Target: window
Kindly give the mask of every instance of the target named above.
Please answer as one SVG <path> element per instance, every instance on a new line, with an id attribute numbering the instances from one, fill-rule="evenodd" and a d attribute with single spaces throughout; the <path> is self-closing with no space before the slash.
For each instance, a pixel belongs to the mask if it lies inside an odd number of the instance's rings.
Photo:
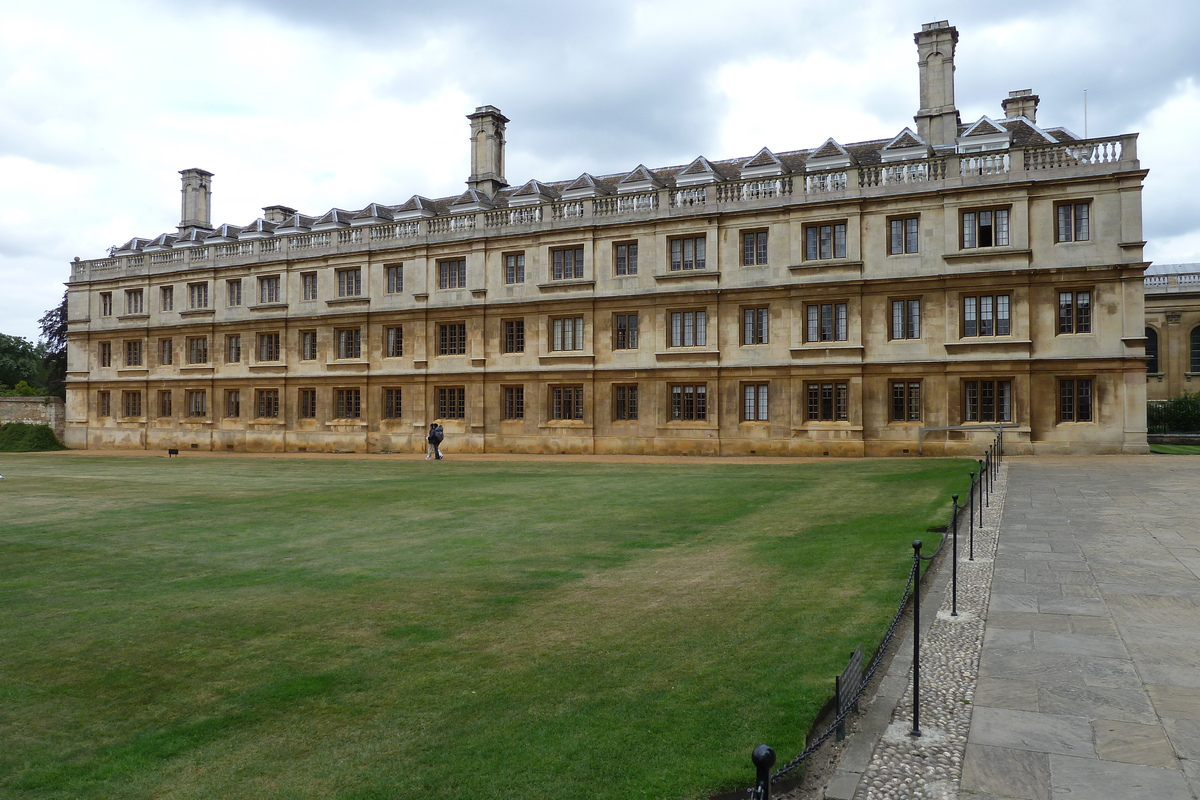
<path id="1" fill-rule="evenodd" d="M 920 339 L 920 323 L 921 319 L 919 299 L 892 300 L 891 339 Z"/>
<path id="2" fill-rule="evenodd" d="M 160 390 L 158 393 L 158 417 L 163 418 L 170 418 L 173 414 L 172 392 L 169 390 Z"/>
<path id="3" fill-rule="evenodd" d="M 399 419 L 402 415 L 402 390 L 399 388 L 385 388 L 383 391 L 383 418 L 388 419 Z"/>
<path id="4" fill-rule="evenodd" d="M 124 417 L 142 417 L 142 393 L 139 391 L 124 391 L 123 395 Z"/>
<path id="5" fill-rule="evenodd" d="M 338 297 L 356 297 L 362 295 L 362 273 L 361 268 L 349 268 L 336 271 Z"/>
<path id="6" fill-rule="evenodd" d="M 743 384 L 743 412 L 742 417 L 743 421 L 765 421 L 769 420 L 768 411 L 768 384 Z"/>
<path id="7" fill-rule="evenodd" d="M 891 387 L 892 405 L 891 420 L 895 422 L 909 422 L 921 420 L 921 381 L 891 381 Z"/>
<path id="8" fill-rule="evenodd" d="M 226 335 L 225 348 L 225 359 L 227 363 L 237 363 L 241 361 L 241 336 L 237 334 Z"/>
<path id="9" fill-rule="evenodd" d="M 387 293 L 392 294 L 401 293 L 403 290 L 403 264 L 386 265 Z"/>
<path id="10" fill-rule="evenodd" d="M 100 367 L 110 367 L 112 364 L 112 342 L 104 341 L 98 343 L 98 358 Z"/>
<path id="11" fill-rule="evenodd" d="M 962 248 L 967 249 L 974 248 L 1001 247 L 1009 245 L 1009 210 L 1005 208 L 962 212 Z"/>
<path id="12" fill-rule="evenodd" d="M 354 419 L 361 418 L 361 390 L 357 388 L 350 389 L 335 389 L 336 419 Z"/>
<path id="13" fill-rule="evenodd" d="M 1091 329 L 1091 291 L 1059 291 L 1059 334 L 1084 333 L 1089 333 Z"/>
<path id="14" fill-rule="evenodd" d="M 1145 330 L 1146 341 L 1145 350 L 1147 358 L 1147 374 L 1156 374 L 1161 373 L 1159 359 L 1159 339 L 1157 331 L 1150 327 L 1146 327 Z"/>
<path id="15" fill-rule="evenodd" d="M 351 329 L 337 329 L 337 359 L 357 359 L 361 358 L 361 328 L 353 328 Z"/>
<path id="16" fill-rule="evenodd" d="M 440 289 L 465 288 L 466 282 L 466 263 L 465 259 L 438 261 L 438 277 Z"/>
<path id="17" fill-rule="evenodd" d="M 551 321 L 551 351 L 572 351 L 584 349 L 583 338 L 583 317 L 571 317 L 569 318 L 556 318 Z"/>
<path id="18" fill-rule="evenodd" d="M 963 337 L 990 336 L 1005 336 L 1010 334 L 1010 297 L 1006 295 L 980 295 L 962 297 L 963 317 Z"/>
<path id="19" fill-rule="evenodd" d="M 844 382 L 814 382 L 806 384 L 807 402 L 807 420 L 812 421 L 848 421 L 848 384 Z"/>
<path id="20" fill-rule="evenodd" d="M 503 353 L 523 353 L 525 349 L 525 331 L 524 320 L 505 320 L 503 323 L 504 337 L 503 346 Z"/>
<path id="21" fill-rule="evenodd" d="M 201 417 L 205 417 L 207 413 L 207 394 L 205 390 L 188 390 L 186 394 L 186 399 L 187 415 L 192 418 Z"/>
<path id="22" fill-rule="evenodd" d="M 192 309 L 205 309 L 209 308 L 209 288 L 207 283 L 194 283 L 188 285 L 189 297 L 189 307 Z"/>
<path id="23" fill-rule="evenodd" d="M 227 305 L 233 307 L 242 305 L 242 283 L 241 279 L 232 279 L 227 281 Z"/>
<path id="24" fill-rule="evenodd" d="M 552 270 L 552 280 L 582 279 L 584 275 L 583 255 L 584 251 L 583 246 L 573 248 L 560 248 L 551 250 Z"/>
<path id="25" fill-rule="evenodd" d="M 236 418 L 240 417 L 240 390 L 233 389 L 225 391 L 225 418 Z"/>
<path id="26" fill-rule="evenodd" d="M 1060 401 L 1059 422 L 1093 422 L 1093 404 L 1092 379 L 1067 379 L 1059 381 L 1059 393 Z"/>
<path id="27" fill-rule="evenodd" d="M 144 313 L 144 295 L 142 289 L 125 290 L 125 314 L 130 315 L 140 314 Z"/>
<path id="28" fill-rule="evenodd" d="M 619 276 L 624 275 L 636 275 L 638 270 L 638 242 L 624 242 L 614 244 L 615 274 Z"/>
<path id="29" fill-rule="evenodd" d="M 1189 372 L 1194 373 L 1200 373 L 1200 325 L 1192 329 L 1190 336 L 1190 345 Z"/>
<path id="30" fill-rule="evenodd" d="M 681 347 L 706 346 L 707 341 L 706 328 L 706 311 L 678 311 L 670 313 L 670 347 Z"/>
<path id="31" fill-rule="evenodd" d="M 638 420 L 638 385 L 614 385 L 613 390 L 614 394 L 613 401 L 613 415 L 615 420 Z"/>
<path id="32" fill-rule="evenodd" d="M 702 270 L 706 268 L 706 236 L 679 238 L 670 240 L 670 267 L 671 271 L 692 270 Z"/>
<path id="33" fill-rule="evenodd" d="M 505 255 L 505 284 L 516 284 L 525 282 L 525 257 L 524 253 L 515 253 Z"/>
<path id="34" fill-rule="evenodd" d="M 315 419 L 317 414 L 317 393 L 315 389 L 311 388 L 303 388 L 298 390 L 298 417 L 304 419 Z"/>
<path id="35" fill-rule="evenodd" d="M 100 312 L 101 316 L 111 316 L 113 312 L 112 307 L 112 292 L 103 292 L 99 294 L 100 302 Z"/>
<path id="36" fill-rule="evenodd" d="M 300 356 L 301 360 L 315 360 L 317 357 L 317 332 L 314 330 L 305 330 L 300 332 Z"/>
<path id="37" fill-rule="evenodd" d="M 638 349 L 638 314 L 620 314 L 614 316 L 613 331 L 613 349 Z"/>
<path id="38" fill-rule="evenodd" d="M 143 343 L 139 340 L 129 340 L 124 342 L 124 361 L 126 367 L 139 367 L 143 365 Z"/>
<path id="39" fill-rule="evenodd" d="M 265 390 L 257 390 L 256 395 L 257 416 L 260 418 L 278 418 L 280 414 L 279 389 L 267 389 Z"/>
<path id="40" fill-rule="evenodd" d="M 503 408 L 504 419 L 524 419 L 524 387 L 520 386 L 507 386 L 503 387 L 504 409 Z"/>
<path id="41" fill-rule="evenodd" d="M 769 340 L 769 307 L 749 308 L 742 309 L 742 345 L 766 344 Z"/>
<path id="42" fill-rule="evenodd" d="M 1090 201 L 1080 203 L 1062 203 L 1056 205 L 1057 229 L 1056 242 L 1060 243 L 1086 241 L 1090 239 Z"/>
<path id="43" fill-rule="evenodd" d="M 584 399 L 582 386 L 553 386 L 551 390 L 551 419 L 574 420 L 584 420 Z"/>
<path id="44" fill-rule="evenodd" d="M 805 226 L 805 260 L 819 260 L 846 257 L 846 222 Z"/>
<path id="45" fill-rule="evenodd" d="M 848 337 L 848 316 L 846 303 L 826 303 L 806 305 L 806 341 L 811 342 L 846 341 Z"/>
<path id="46" fill-rule="evenodd" d="M 276 332 L 269 333 L 259 333 L 257 337 L 258 343 L 258 361 L 263 362 L 277 361 L 280 360 L 280 334 Z"/>
<path id="47" fill-rule="evenodd" d="M 445 419 L 465 419 L 465 387 L 438 387 L 437 392 L 439 417 Z"/>
<path id="48" fill-rule="evenodd" d="M 466 351 L 466 323 L 439 324 L 439 355 L 464 355 Z"/>
<path id="49" fill-rule="evenodd" d="M 160 288 L 160 302 L 162 311 L 173 311 L 173 286 L 165 286 Z"/>
<path id="50" fill-rule="evenodd" d="M 208 354 L 208 342 L 207 337 L 189 337 L 187 340 L 188 364 L 201 364 L 208 363 L 209 359 Z"/>
<path id="51" fill-rule="evenodd" d="M 385 328 L 385 357 L 391 358 L 395 358 L 403 356 L 403 326 Z"/>
<path id="52" fill-rule="evenodd" d="M 688 421 L 707 420 L 706 384 L 676 384 L 670 386 L 670 408 L 671 420 Z"/>
<path id="53" fill-rule="evenodd" d="M 164 338 L 159 340 L 160 356 L 160 364 L 164 366 L 173 365 L 173 340 L 169 338 Z"/>
<path id="54" fill-rule="evenodd" d="M 301 273 L 302 293 L 303 300 L 310 301 L 318 299 L 317 276 L 316 272 Z"/>
<path id="55" fill-rule="evenodd" d="M 1012 422 L 1012 394 L 1010 381 L 986 380 L 969 380 L 963 382 L 964 396 L 964 422 Z"/>
<path id="56" fill-rule="evenodd" d="M 764 265 L 768 264 L 768 232 L 764 231 L 742 232 L 742 266 Z"/>
<path id="57" fill-rule="evenodd" d="M 888 254 L 909 254 L 918 252 L 918 229 L 919 217 L 908 217 L 889 220 L 890 233 Z"/>
<path id="58" fill-rule="evenodd" d="M 275 275 L 273 276 L 264 276 L 259 278 L 259 304 L 271 304 L 281 302 L 280 283 L 280 276 Z"/>
<path id="59" fill-rule="evenodd" d="M 97 417 L 107 417 L 111 416 L 111 399 L 110 392 L 106 391 L 99 391 L 97 394 Z"/>

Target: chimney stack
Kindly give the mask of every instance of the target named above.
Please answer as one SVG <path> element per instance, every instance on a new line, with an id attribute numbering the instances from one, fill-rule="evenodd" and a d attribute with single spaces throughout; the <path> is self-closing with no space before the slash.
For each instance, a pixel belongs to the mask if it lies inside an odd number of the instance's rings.
<path id="1" fill-rule="evenodd" d="M 935 146 L 953 144 L 958 136 L 959 115 L 955 105 L 954 78 L 954 58 L 958 34 L 957 29 L 944 20 L 922 25 L 922 30 L 913 36 L 918 47 L 920 84 L 920 109 L 914 117 L 919 135 L 928 143 Z"/>
<path id="2" fill-rule="evenodd" d="M 278 224 L 284 222 L 290 217 L 296 213 L 296 209 L 281 205 L 274 205 L 263 208 L 263 217 L 266 221 Z"/>
<path id="3" fill-rule="evenodd" d="M 495 106 L 479 106 L 473 114 L 467 116 L 471 123 L 471 175 L 467 182 L 470 187 L 483 192 L 493 198 L 497 192 L 508 185 L 504 177 L 505 124 L 509 121 Z"/>
<path id="4" fill-rule="evenodd" d="M 1023 116 L 1032 123 L 1036 124 L 1036 112 L 1040 99 L 1038 95 L 1033 94 L 1031 88 L 1009 92 L 1008 97 L 1001 102 L 1006 118 L 1013 118 Z"/>
<path id="5" fill-rule="evenodd" d="M 211 219 L 211 180 L 213 173 L 196 168 L 179 171 L 182 177 L 182 204 L 181 221 L 177 227 L 180 236 L 192 229 L 212 230 Z"/>

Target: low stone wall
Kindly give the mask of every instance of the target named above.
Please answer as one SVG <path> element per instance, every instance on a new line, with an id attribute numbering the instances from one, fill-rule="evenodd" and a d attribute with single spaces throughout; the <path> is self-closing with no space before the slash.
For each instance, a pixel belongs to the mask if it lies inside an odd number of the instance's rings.
<path id="1" fill-rule="evenodd" d="M 0 397 L 0 424 L 14 422 L 49 425 L 58 439 L 62 441 L 65 434 L 65 405 L 62 399 L 55 397 Z"/>

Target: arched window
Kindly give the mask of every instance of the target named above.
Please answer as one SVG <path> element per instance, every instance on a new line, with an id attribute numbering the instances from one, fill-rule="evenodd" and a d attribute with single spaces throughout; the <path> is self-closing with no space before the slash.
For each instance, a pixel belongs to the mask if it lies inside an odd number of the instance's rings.
<path id="1" fill-rule="evenodd" d="M 1192 329 L 1190 336 L 1190 367 L 1189 372 L 1196 373 L 1200 373 L 1200 324 Z"/>
<path id="2" fill-rule="evenodd" d="M 1146 326 L 1145 331 L 1146 343 L 1145 350 L 1147 358 L 1147 372 L 1150 374 L 1157 374 L 1160 372 L 1159 355 L 1159 341 L 1157 332 L 1152 328 Z"/>

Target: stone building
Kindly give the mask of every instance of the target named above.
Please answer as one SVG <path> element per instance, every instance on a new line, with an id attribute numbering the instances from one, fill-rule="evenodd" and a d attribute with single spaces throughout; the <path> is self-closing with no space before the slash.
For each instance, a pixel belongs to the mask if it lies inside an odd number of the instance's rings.
<path id="1" fill-rule="evenodd" d="M 977 452 L 1002 424 L 1010 452 L 1140 452 L 1146 449 L 1141 187 L 1135 134 L 1083 140 L 1064 128 L 1037 124 L 1038 97 L 1026 89 L 1002 99 L 1002 115 L 961 122 L 953 91 L 957 29 L 938 21 L 916 33 L 921 101 L 913 126 L 879 139 L 713 160 L 700 156 L 686 165 L 509 185 L 505 176 L 506 116 L 490 105 L 470 114 L 471 172 L 463 195 L 308 214 L 275 205 L 247 225 L 211 224 L 211 172 L 184 169 L 182 218 L 176 232 L 128 241 L 107 258 L 75 262 L 69 285 L 70 335 L 67 443 L 74 447 L 281 451 L 418 451 L 430 420 L 443 421 L 451 451 L 835 455 Z"/>
<path id="2" fill-rule="evenodd" d="M 1165 400 L 1187 393 L 1200 392 L 1200 264 L 1153 265 L 1145 274 L 1145 301 L 1147 352 L 1147 394 L 1149 400 Z"/>

